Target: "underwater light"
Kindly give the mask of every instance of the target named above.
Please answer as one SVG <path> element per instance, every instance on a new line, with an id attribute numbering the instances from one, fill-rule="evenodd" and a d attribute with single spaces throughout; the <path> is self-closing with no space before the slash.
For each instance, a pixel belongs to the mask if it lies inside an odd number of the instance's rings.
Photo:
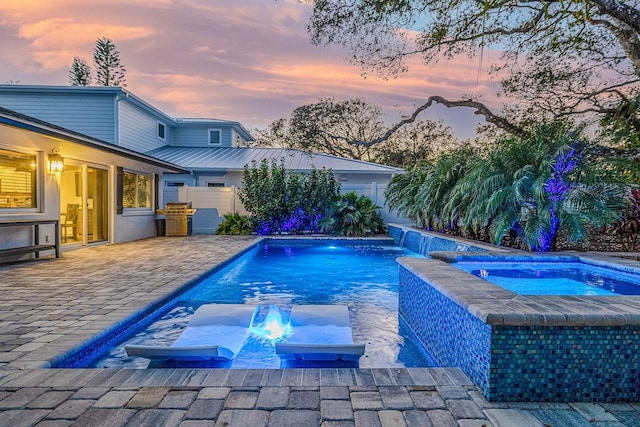
<path id="1" fill-rule="evenodd" d="M 278 307 L 276 306 L 270 306 L 265 319 L 260 326 L 252 329 L 252 333 L 260 337 L 271 340 L 275 340 L 281 338 L 290 332 L 290 326 L 283 324 L 282 315 Z"/>

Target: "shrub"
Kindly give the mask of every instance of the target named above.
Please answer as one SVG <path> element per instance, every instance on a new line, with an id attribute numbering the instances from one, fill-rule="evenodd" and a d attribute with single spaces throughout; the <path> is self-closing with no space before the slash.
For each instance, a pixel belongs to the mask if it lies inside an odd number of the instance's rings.
<path id="1" fill-rule="evenodd" d="M 253 221 L 250 217 L 238 214 L 237 212 L 232 214 L 225 214 L 224 219 L 218 227 L 216 231 L 216 235 L 248 235 L 252 234 L 254 227 Z"/>
<path id="2" fill-rule="evenodd" d="M 331 208 L 331 215 L 327 215 L 321 222 L 321 232 L 329 233 L 347 236 L 363 236 L 382 233 L 384 223 L 378 207 L 365 195 L 358 196 L 354 191 L 343 195 L 335 202 Z"/>
<path id="3" fill-rule="evenodd" d="M 286 169 L 282 159 L 279 164 L 275 159 L 269 165 L 266 159 L 258 165 L 249 166 L 245 164 L 242 187 L 238 193 L 240 199 L 248 213 L 253 217 L 256 230 L 259 234 L 270 234 L 278 232 L 299 233 L 306 231 L 317 232 L 319 228 L 318 221 L 324 216 L 325 212 L 339 196 L 340 184 L 335 178 L 331 170 L 318 170 L 314 168 L 307 174 L 297 174 Z"/>

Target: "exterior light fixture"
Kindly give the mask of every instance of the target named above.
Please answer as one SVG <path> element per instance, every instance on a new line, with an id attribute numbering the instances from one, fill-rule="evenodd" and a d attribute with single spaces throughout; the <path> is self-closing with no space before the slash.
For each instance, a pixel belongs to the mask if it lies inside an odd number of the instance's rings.
<path id="1" fill-rule="evenodd" d="M 49 173 L 54 174 L 58 172 L 62 172 L 64 165 L 64 161 L 63 157 L 59 153 L 59 148 L 53 148 L 51 154 L 48 155 L 48 159 Z"/>

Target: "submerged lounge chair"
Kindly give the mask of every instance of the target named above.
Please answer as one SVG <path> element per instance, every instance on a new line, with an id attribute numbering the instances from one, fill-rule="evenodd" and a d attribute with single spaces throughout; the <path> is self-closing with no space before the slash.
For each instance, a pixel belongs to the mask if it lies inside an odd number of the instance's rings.
<path id="1" fill-rule="evenodd" d="M 343 305 L 303 305 L 293 307 L 290 318 L 290 324 L 292 333 L 285 343 L 276 343 L 276 352 L 282 360 L 327 361 L 344 361 L 357 362 L 364 353 L 366 344 L 354 344 L 351 330 L 348 307 Z"/>
<path id="2" fill-rule="evenodd" d="M 205 304 L 198 308 L 191 318 L 186 328 L 171 346 L 126 345 L 125 349 L 128 356 L 136 356 L 156 360 L 195 361 L 205 361 L 210 360 L 227 361 L 233 359 L 242 347 L 256 311 L 256 307 L 240 304 Z"/>

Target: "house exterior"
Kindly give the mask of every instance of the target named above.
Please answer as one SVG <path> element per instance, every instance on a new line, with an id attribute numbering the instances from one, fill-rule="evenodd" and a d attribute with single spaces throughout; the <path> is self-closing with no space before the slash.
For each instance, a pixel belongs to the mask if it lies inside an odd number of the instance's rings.
<path id="1" fill-rule="evenodd" d="M 185 169 L 161 160 L 81 134 L 11 110 L 0 108 L 0 225 L 0 251 L 32 244 L 34 240 L 42 242 L 52 242 L 59 233 L 63 244 L 69 247 L 106 243 L 117 243 L 155 236 L 155 209 L 158 198 L 155 183 L 166 173 L 189 173 Z M 38 221 L 55 220 L 60 224 L 48 224 L 38 228 L 14 225 L 24 221 Z M 24 254 L 14 258 L 34 255 Z M 55 168 L 59 160 L 61 168 Z"/>
<path id="2" fill-rule="evenodd" d="M 380 206 L 384 205 L 383 192 L 392 175 L 403 173 L 401 169 L 327 155 L 306 153 L 301 151 L 272 148 L 249 148 L 253 138 L 239 122 L 213 119 L 172 118 L 122 87 L 33 86 L 27 85 L 0 85 L 0 106 L 109 145 L 137 153 L 143 157 L 155 159 L 163 165 L 171 165 L 177 169 L 167 168 L 163 173 L 153 172 L 152 193 L 156 195 L 154 209 L 173 201 L 191 201 L 197 210 L 193 220 L 193 232 L 198 233 L 213 233 L 224 214 L 231 211 L 243 211 L 237 197 L 236 189 L 241 185 L 243 165 L 259 162 L 263 159 L 283 159 L 287 168 L 301 172 L 308 171 L 312 168 L 331 168 L 342 182 L 343 191 L 355 191 L 369 196 Z M 388 220 L 397 220 L 395 216 L 383 209 L 383 216 Z M 128 238 L 113 235 L 115 242 Z M 145 237 L 139 233 L 134 233 L 131 239 Z M 61 200 L 61 212 L 65 212 L 65 201 Z M 70 172 L 61 174 L 67 182 Z M 85 221 L 91 222 L 91 218 L 81 218 Z"/>
<path id="3" fill-rule="evenodd" d="M 236 212 L 245 213 L 238 196 L 237 190 L 241 185 L 245 165 L 259 166 L 263 160 L 271 161 L 282 162 L 287 170 L 302 173 L 309 172 L 312 168 L 321 169 L 330 169 L 341 182 L 342 193 L 353 191 L 367 196 L 381 208 L 381 213 L 385 222 L 407 222 L 406 218 L 399 218 L 384 207 L 384 192 L 390 179 L 403 170 L 397 168 L 328 155 L 281 148 L 241 148 L 223 147 L 219 148 L 197 147 L 178 147 L 166 146 L 151 151 L 146 154 L 171 163 L 178 164 L 191 171 L 190 175 L 171 174 L 165 176 L 163 193 L 165 202 L 179 201 L 183 202 L 190 201 L 198 211 L 193 219 L 193 230 L 197 233 L 213 233 L 222 220 L 222 214 Z"/>

